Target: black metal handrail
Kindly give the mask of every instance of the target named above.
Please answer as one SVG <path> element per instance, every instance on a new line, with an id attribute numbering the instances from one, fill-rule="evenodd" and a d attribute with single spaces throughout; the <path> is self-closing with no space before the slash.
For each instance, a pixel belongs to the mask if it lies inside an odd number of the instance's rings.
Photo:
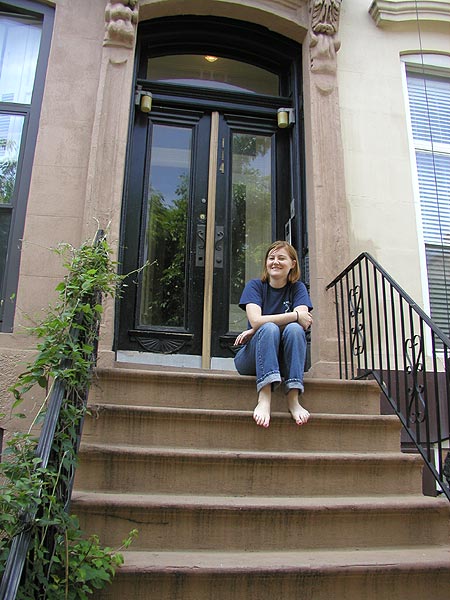
<path id="1" fill-rule="evenodd" d="M 61 467 L 61 461 L 60 450 L 55 442 L 58 432 L 64 428 L 61 417 L 61 410 L 63 403 L 67 402 L 75 406 L 80 406 L 84 409 L 75 427 L 75 437 L 73 441 L 73 457 L 77 456 L 80 444 L 85 410 L 86 411 L 89 388 L 88 383 L 77 389 L 69 387 L 63 379 L 55 379 L 49 395 L 48 404 L 35 453 L 36 457 L 40 459 L 39 468 L 45 468 L 51 464 L 55 467 L 57 472 Z M 13 538 L 5 568 L 0 585 L 0 600 L 15 600 L 20 583 L 32 535 L 32 526 L 37 514 L 38 509 L 34 508 L 22 515 L 22 527 L 20 532 Z M 85 318 L 81 317 L 78 322 L 74 322 L 69 334 L 72 341 L 86 342 L 93 343 L 93 349 L 90 355 L 91 368 L 95 367 L 98 347 L 98 335 L 100 323 L 99 315 L 89 330 L 85 325 Z M 68 512 L 76 469 L 72 468 L 61 480 L 57 492 L 58 500 Z M 102 302 L 101 293 L 97 291 L 85 300 L 93 308 Z M 54 541 L 54 533 L 49 527 L 49 533 L 46 539 L 46 544 L 51 554 Z M 94 240 L 94 245 L 100 243 L 104 238 L 104 230 L 98 230 Z M 71 362 L 65 359 L 61 365 L 61 372 L 71 367 Z"/>
<path id="2" fill-rule="evenodd" d="M 327 286 L 327 290 L 334 287 L 338 339 L 340 378 L 345 379 L 355 379 L 373 377 L 378 383 L 384 395 L 401 421 L 406 432 L 429 468 L 437 483 L 438 493 L 443 493 L 450 501 L 450 475 L 447 471 L 450 458 L 448 447 L 450 424 L 450 339 L 412 299 L 370 254 L 364 252 L 359 256 Z"/>

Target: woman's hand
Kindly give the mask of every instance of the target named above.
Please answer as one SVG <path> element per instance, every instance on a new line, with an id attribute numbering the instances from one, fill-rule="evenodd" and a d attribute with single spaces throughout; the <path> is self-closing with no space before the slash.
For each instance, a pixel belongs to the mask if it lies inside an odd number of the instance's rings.
<path id="1" fill-rule="evenodd" d="M 313 322 L 312 314 L 308 311 L 300 311 L 296 309 L 297 315 L 297 322 L 302 326 L 305 331 L 309 329 Z"/>
<path id="2" fill-rule="evenodd" d="M 253 336 L 255 332 L 255 329 L 251 328 L 242 332 L 242 333 L 238 335 L 234 343 L 234 345 L 242 345 L 247 343 Z"/>

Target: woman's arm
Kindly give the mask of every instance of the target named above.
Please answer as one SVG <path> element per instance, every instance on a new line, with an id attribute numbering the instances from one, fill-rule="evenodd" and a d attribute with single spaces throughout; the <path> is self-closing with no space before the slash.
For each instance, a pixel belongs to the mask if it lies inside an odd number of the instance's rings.
<path id="1" fill-rule="evenodd" d="M 246 309 L 247 317 L 254 331 L 255 331 L 264 324 L 271 321 L 281 327 L 291 323 L 297 322 L 299 324 L 306 330 L 310 327 L 313 321 L 311 313 L 306 305 L 300 305 L 294 308 L 292 312 L 283 313 L 271 315 L 262 315 L 261 306 L 251 303 L 246 305 Z"/>
<path id="2" fill-rule="evenodd" d="M 305 331 L 312 325 L 313 319 L 308 307 L 305 305 L 300 305 L 296 307 L 295 306 L 294 311 L 298 314 L 297 322 L 302 326 Z"/>
<path id="3" fill-rule="evenodd" d="M 298 317 L 300 313 L 294 311 L 290 312 L 271 315 L 262 315 L 262 310 L 260 306 L 256 304 L 250 303 L 246 305 L 246 313 L 253 330 L 255 331 L 264 324 L 268 322 L 272 322 L 281 327 L 291 323 L 298 322 Z"/>
<path id="4" fill-rule="evenodd" d="M 311 326 L 313 320 L 308 308 L 306 305 L 299 305 L 291 312 L 284 313 L 273 315 L 262 315 L 261 306 L 251 303 L 246 305 L 246 309 L 247 317 L 252 327 L 238 335 L 234 343 L 235 345 L 239 345 L 247 343 L 255 333 L 259 327 L 268 322 L 272 322 L 281 327 L 291 323 L 296 322 L 302 326 L 305 331 Z"/>

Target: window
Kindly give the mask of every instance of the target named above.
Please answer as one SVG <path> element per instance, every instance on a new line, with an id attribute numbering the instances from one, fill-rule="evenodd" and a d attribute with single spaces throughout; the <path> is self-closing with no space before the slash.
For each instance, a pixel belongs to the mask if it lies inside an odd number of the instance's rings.
<path id="1" fill-rule="evenodd" d="M 279 92 L 279 76 L 267 70 L 248 63 L 217 56 L 182 54 L 148 58 L 147 79 L 157 81 L 226 90 L 277 96 Z"/>
<path id="2" fill-rule="evenodd" d="M 450 146 L 450 77 L 446 78 L 438 75 L 418 73 L 411 69 L 407 71 L 407 83 L 413 136 L 419 186 L 423 234 L 425 248 L 431 317 L 446 334 L 450 334 Z"/>
<path id="3" fill-rule="evenodd" d="M 45 74 L 50 44 L 51 31 L 53 24 L 53 9 L 29 0 L 14 0 L 10 2 L 0 2 L 0 323 L 1 331 L 12 331 L 15 304 L 14 298 L 17 287 L 20 258 L 20 242 L 23 231 L 34 149 L 36 140 Z"/>

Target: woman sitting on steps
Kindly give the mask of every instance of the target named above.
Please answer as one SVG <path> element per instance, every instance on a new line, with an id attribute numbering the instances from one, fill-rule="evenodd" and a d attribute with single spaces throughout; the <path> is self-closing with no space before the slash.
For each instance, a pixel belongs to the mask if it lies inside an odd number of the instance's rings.
<path id="1" fill-rule="evenodd" d="M 239 305 L 246 312 L 249 324 L 249 328 L 236 337 L 235 345 L 243 345 L 236 354 L 234 362 L 240 375 L 256 375 L 258 402 L 252 417 L 259 426 L 268 427 L 270 422 L 270 410 L 272 386 L 284 380 L 284 387 L 290 412 L 297 425 L 304 425 L 311 415 L 299 402 L 298 396 L 304 391 L 303 380 L 306 351 L 306 332 L 313 322 L 310 312 L 313 308 L 305 285 L 301 282 L 298 258 L 295 248 L 285 241 L 276 241 L 267 249 L 262 279 L 252 279 L 245 285 Z"/>

